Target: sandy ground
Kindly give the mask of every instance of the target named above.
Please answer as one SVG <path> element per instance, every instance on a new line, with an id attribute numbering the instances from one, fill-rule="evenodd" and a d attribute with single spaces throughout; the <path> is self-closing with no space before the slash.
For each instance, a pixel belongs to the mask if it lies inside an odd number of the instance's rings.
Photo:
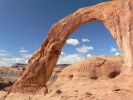
<path id="1" fill-rule="evenodd" d="M 1 91 L 0 94 L 0 100 L 133 100 L 133 78 L 132 76 L 128 77 L 124 76 L 119 76 L 114 79 L 110 80 L 93 80 L 87 79 L 89 80 L 76 80 L 68 82 L 63 85 L 60 86 L 60 87 L 53 89 L 49 89 L 49 93 L 45 95 L 44 94 L 36 95 L 37 96 L 32 95 L 18 94 L 14 94 L 12 93 L 7 95 L 7 93 Z"/>

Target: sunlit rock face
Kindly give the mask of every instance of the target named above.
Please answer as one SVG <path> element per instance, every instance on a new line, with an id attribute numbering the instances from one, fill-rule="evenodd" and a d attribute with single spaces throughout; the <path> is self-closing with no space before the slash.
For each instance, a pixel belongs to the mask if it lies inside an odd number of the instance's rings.
<path id="1" fill-rule="evenodd" d="M 33 55 L 29 61 L 27 67 L 27 69 L 20 79 L 12 86 L 10 91 L 12 92 L 31 93 L 36 93 L 45 92 L 47 91 L 46 84 L 52 73 L 54 66 L 55 66 L 60 54 L 63 47 L 65 43 L 68 38 L 77 28 L 83 24 L 88 22 L 100 20 L 102 22 L 103 22 L 106 27 L 110 32 L 116 41 L 120 49 L 123 54 L 124 60 L 124 64 L 123 73 L 126 74 L 132 73 L 133 63 L 133 48 L 132 44 L 133 36 L 133 23 L 132 19 L 133 15 L 133 0 L 116 0 L 112 1 L 98 4 L 94 6 L 81 8 L 75 12 L 66 17 L 53 25 L 50 30 L 46 39 L 41 46 Z"/>
<path id="2" fill-rule="evenodd" d="M 61 71 L 58 75 L 57 79 L 52 84 L 49 88 L 51 90 L 57 89 L 58 87 L 62 87 L 62 85 L 70 84 L 69 83 L 69 82 L 73 82 L 78 84 L 79 81 L 81 81 L 85 82 L 89 80 L 90 82 L 93 81 L 110 80 L 112 80 L 118 78 L 117 76 L 121 73 L 123 65 L 123 58 L 120 56 L 112 56 L 114 57 L 106 56 L 96 56 L 98 57 L 93 57 L 87 58 L 76 63 L 69 66 L 68 66 Z M 69 88 L 69 85 L 68 86 Z"/>
<path id="3" fill-rule="evenodd" d="M 58 79 L 58 80 L 63 82 L 64 80 L 64 84 L 68 81 L 72 80 L 76 80 L 77 82 L 77 80 L 86 79 L 84 80 L 89 79 L 97 80 L 100 79 L 112 79 L 118 76 L 121 72 L 121 71 L 123 64 L 123 60 L 121 56 L 110 57 L 106 56 L 99 56 L 97 57 L 93 57 L 85 59 L 77 63 L 71 65 L 64 69 L 60 75 Z"/>

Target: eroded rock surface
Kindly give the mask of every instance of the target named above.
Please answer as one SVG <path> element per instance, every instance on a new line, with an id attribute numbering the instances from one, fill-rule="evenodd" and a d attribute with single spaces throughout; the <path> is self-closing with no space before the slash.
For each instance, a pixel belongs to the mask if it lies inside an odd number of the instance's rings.
<path id="1" fill-rule="evenodd" d="M 122 57 L 118 56 L 114 57 L 100 56 L 98 57 L 94 57 L 88 58 L 72 65 L 67 67 L 68 68 L 65 68 L 60 76 L 61 77 L 63 77 L 59 80 L 64 80 L 65 78 L 65 77 L 71 80 L 71 79 L 75 79 L 77 80 L 82 78 L 93 79 L 110 79 L 114 78 L 121 73 L 121 70 L 123 65 L 123 61 Z"/>
<path id="2" fill-rule="evenodd" d="M 29 61 L 27 67 L 27 69 L 20 79 L 11 87 L 11 92 L 31 93 L 35 93 L 46 92 L 47 90 L 46 83 L 50 77 L 52 73 L 54 66 L 55 66 L 60 54 L 63 47 L 67 39 L 77 28 L 83 24 L 88 22 L 100 20 L 102 22 L 103 22 L 106 27 L 110 32 L 116 41 L 120 49 L 123 54 L 124 60 L 124 66 L 123 73 L 126 74 L 132 73 L 133 63 L 133 48 L 132 44 L 133 36 L 133 20 L 132 22 L 133 16 L 133 0 L 116 0 L 112 1 L 98 4 L 94 6 L 81 8 L 75 12 L 66 17 L 53 25 L 50 30 L 46 39 L 41 46 L 33 55 Z"/>
<path id="3" fill-rule="evenodd" d="M 112 79 L 118 76 L 121 72 L 123 65 L 123 58 L 120 56 L 109 57 L 107 56 L 97 56 L 99 57 L 94 57 L 88 58 L 77 63 L 71 65 L 64 69 L 60 74 L 57 79 L 55 83 L 54 82 L 51 88 L 56 88 L 64 84 L 65 84 L 70 81 L 74 81 L 78 82 L 80 80 L 85 80 L 83 81 L 91 79 L 94 80 L 107 80 Z"/>

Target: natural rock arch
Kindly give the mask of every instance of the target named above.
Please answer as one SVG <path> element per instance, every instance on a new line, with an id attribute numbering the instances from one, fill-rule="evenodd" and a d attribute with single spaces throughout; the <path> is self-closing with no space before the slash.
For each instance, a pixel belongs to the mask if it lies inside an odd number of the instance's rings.
<path id="1" fill-rule="evenodd" d="M 132 71 L 133 65 L 133 48 L 132 44 L 133 34 L 133 29 L 132 19 L 133 13 L 132 15 L 133 9 L 133 0 L 116 0 L 104 3 L 89 7 L 81 8 L 75 12 L 56 23 L 52 26 L 48 34 L 48 36 L 41 46 L 33 55 L 29 61 L 27 67 L 27 69 L 20 79 L 16 81 L 16 83 L 12 86 L 10 90 L 11 92 L 32 93 L 36 93 L 45 92 L 46 88 L 46 83 L 50 77 L 52 73 L 54 66 L 55 66 L 62 49 L 68 37 L 80 26 L 85 23 L 98 20 L 102 21 L 106 27 L 111 33 L 119 47 L 124 57 L 125 65 L 124 67 L 125 69 L 123 73 L 128 73 Z"/>

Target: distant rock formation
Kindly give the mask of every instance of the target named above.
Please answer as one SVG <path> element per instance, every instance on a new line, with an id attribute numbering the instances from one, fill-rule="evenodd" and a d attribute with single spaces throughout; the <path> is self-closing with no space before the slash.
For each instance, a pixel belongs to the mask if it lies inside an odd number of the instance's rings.
<path id="1" fill-rule="evenodd" d="M 62 49 L 68 38 L 75 30 L 83 24 L 86 23 L 99 20 L 104 23 L 105 27 L 110 31 L 112 35 L 119 47 L 123 55 L 124 59 L 124 65 L 123 74 L 128 74 L 132 73 L 133 65 L 133 48 L 132 44 L 133 40 L 133 12 L 133 0 L 113 0 L 115 1 L 111 1 L 103 3 L 98 4 L 94 6 L 81 8 L 75 12 L 66 17 L 53 25 L 50 30 L 48 34 L 48 36 L 41 46 L 33 55 L 29 61 L 27 67 L 27 69 L 20 79 L 12 86 L 10 91 L 13 92 L 30 93 L 34 93 L 34 94 L 43 92 L 47 92 L 46 82 L 47 82 L 51 75 L 58 59 Z"/>
<path id="2" fill-rule="evenodd" d="M 27 68 L 25 68 L 25 64 L 22 64 L 19 63 L 15 64 L 10 67 L 0 67 L 0 90 L 4 89 L 6 87 L 13 85 L 13 84 L 16 80 L 20 78 L 20 76 L 25 72 L 23 71 Z M 69 65 L 71 64 L 57 64 L 59 65 L 55 65 L 57 66 L 55 67 L 50 79 L 49 80 L 47 83 L 48 86 L 52 85 L 52 83 L 54 83 L 62 70 L 68 66 Z"/>
<path id="3" fill-rule="evenodd" d="M 63 68 L 64 68 L 70 65 L 71 64 L 57 64 L 56 67 Z"/>
<path id="4" fill-rule="evenodd" d="M 24 67 L 17 67 L 19 68 L 13 67 L 0 67 L 0 90 L 6 87 L 13 85 L 13 84 L 23 73 L 25 69 Z"/>
<path id="5" fill-rule="evenodd" d="M 22 67 L 26 67 L 26 64 L 16 63 L 14 64 L 10 67 L 17 68 Z"/>

